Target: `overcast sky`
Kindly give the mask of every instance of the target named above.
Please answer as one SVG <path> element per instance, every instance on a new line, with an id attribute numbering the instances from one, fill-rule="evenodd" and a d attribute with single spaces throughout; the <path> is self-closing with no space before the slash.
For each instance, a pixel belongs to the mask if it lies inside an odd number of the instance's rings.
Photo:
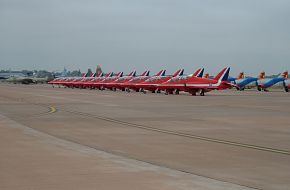
<path id="1" fill-rule="evenodd" d="M 0 69 L 46 69 L 52 71 L 60 71 L 65 67 L 70 70 L 80 68 L 83 72 L 88 68 L 95 68 L 99 63 L 105 71 L 122 71 L 126 73 L 135 68 L 139 73 L 146 69 L 156 72 L 164 67 L 170 73 L 180 68 L 184 68 L 187 73 L 191 73 L 199 67 L 205 67 L 207 72 L 214 74 L 225 66 L 231 66 L 233 76 L 242 70 L 251 75 L 256 75 L 263 70 L 270 74 L 278 73 L 290 69 L 290 0 L 284 0 L 6 0 L 5 0 L 0 0 Z"/>

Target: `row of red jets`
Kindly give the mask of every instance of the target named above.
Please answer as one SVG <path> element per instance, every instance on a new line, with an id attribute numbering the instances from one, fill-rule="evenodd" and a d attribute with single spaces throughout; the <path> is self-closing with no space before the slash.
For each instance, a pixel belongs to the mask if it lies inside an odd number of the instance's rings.
<path id="1" fill-rule="evenodd" d="M 200 94 L 202 97 L 207 92 L 214 90 L 222 90 L 230 88 L 235 86 L 227 81 L 229 74 L 230 68 L 225 68 L 219 72 L 215 78 L 211 79 L 202 77 L 204 69 L 199 69 L 191 75 L 187 76 L 183 76 L 184 69 L 180 69 L 171 76 L 165 76 L 165 70 L 162 70 L 153 76 L 149 76 L 149 71 L 146 71 L 138 77 L 135 70 L 126 76 L 123 76 L 123 72 L 117 73 L 115 76 L 112 72 L 105 75 L 101 74 L 97 76 L 94 74 L 89 77 L 86 75 L 82 77 L 74 77 L 58 78 L 54 80 L 49 82 L 49 84 L 61 86 L 72 88 L 80 88 L 101 89 L 99 90 L 109 89 L 115 91 L 118 89 L 124 91 L 130 92 L 132 90 L 138 92 L 140 91 L 145 93 L 149 91 L 153 93 L 160 93 L 161 91 L 165 91 L 165 94 L 179 94 L 180 91 L 187 92 L 193 95 Z"/>

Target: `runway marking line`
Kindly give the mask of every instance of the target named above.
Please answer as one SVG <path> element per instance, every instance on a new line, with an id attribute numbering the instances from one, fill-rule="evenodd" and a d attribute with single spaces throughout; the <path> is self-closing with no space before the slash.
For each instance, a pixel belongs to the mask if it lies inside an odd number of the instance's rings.
<path id="1" fill-rule="evenodd" d="M 205 141 L 212 142 L 229 145 L 240 147 L 242 147 L 252 149 L 269 152 L 277 153 L 279 154 L 290 155 L 290 151 L 277 149 L 273 148 L 259 146 L 230 141 L 218 139 L 189 134 L 182 133 L 174 131 L 166 130 L 138 124 L 131 123 L 102 116 L 97 116 L 86 113 L 73 111 L 69 110 L 64 110 L 67 111 L 67 112 L 77 114 L 95 118 L 111 122 L 117 123 L 122 125 L 134 127 L 157 132 L 174 135 L 181 136 L 189 138 L 202 140 Z M 56 112 L 57 110 L 54 106 L 49 106 L 50 111 L 47 113 L 51 114 Z M 6 98 L 11 99 L 11 98 L 6 97 Z M 39 104 L 34 104 L 37 105 Z"/>
<path id="2" fill-rule="evenodd" d="M 106 117 L 93 115 L 86 113 L 76 111 L 66 110 L 65 111 L 67 112 L 95 118 L 110 122 L 116 123 L 119 124 L 126 126 L 138 128 L 157 132 L 162 133 L 174 135 L 190 138 L 195 139 L 222 144 L 240 147 L 258 150 L 262 151 L 275 153 L 287 155 L 290 155 L 290 152 L 286 150 L 282 150 L 273 148 L 266 147 L 254 145 L 242 143 L 230 141 L 206 137 L 191 134 L 181 133 L 179 132 L 162 129 L 160 129 L 148 126 L 137 124 L 127 122 Z"/>
<path id="3" fill-rule="evenodd" d="M 47 113 L 51 114 L 56 112 L 57 110 L 55 107 L 51 106 L 49 106 L 50 111 Z"/>

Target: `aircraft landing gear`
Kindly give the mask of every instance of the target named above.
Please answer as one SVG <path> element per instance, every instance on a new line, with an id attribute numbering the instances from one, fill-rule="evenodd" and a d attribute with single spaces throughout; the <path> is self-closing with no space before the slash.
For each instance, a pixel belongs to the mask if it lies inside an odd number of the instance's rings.
<path id="1" fill-rule="evenodd" d="M 173 94 L 173 91 L 171 90 L 166 90 L 165 93 L 165 95 L 172 94 Z"/>
<path id="2" fill-rule="evenodd" d="M 178 88 L 175 92 L 176 95 L 179 95 L 180 91 Z"/>
<path id="3" fill-rule="evenodd" d="M 201 90 L 200 92 L 200 96 L 204 96 L 205 94 L 204 90 Z"/>
<path id="4" fill-rule="evenodd" d="M 148 93 L 142 88 L 141 89 L 137 89 L 144 94 Z M 137 90 L 136 91 L 137 93 Z"/>
<path id="5" fill-rule="evenodd" d="M 245 87 L 236 87 L 237 91 L 244 91 L 245 89 Z"/>
<path id="6" fill-rule="evenodd" d="M 161 90 L 158 89 L 156 92 L 157 93 L 161 93 Z"/>

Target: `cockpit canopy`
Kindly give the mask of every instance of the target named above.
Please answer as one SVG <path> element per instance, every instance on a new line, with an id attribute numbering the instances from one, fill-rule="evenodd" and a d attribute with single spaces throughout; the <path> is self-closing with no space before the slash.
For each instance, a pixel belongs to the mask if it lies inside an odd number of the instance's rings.
<path id="1" fill-rule="evenodd" d="M 189 78 L 189 76 L 179 76 L 171 78 L 168 82 L 173 83 L 171 82 L 176 82 L 185 80 Z"/>
<path id="2" fill-rule="evenodd" d="M 157 81 L 164 78 L 168 78 L 165 76 L 155 76 L 153 77 L 152 77 L 146 80 L 145 82 L 150 82 Z"/>

